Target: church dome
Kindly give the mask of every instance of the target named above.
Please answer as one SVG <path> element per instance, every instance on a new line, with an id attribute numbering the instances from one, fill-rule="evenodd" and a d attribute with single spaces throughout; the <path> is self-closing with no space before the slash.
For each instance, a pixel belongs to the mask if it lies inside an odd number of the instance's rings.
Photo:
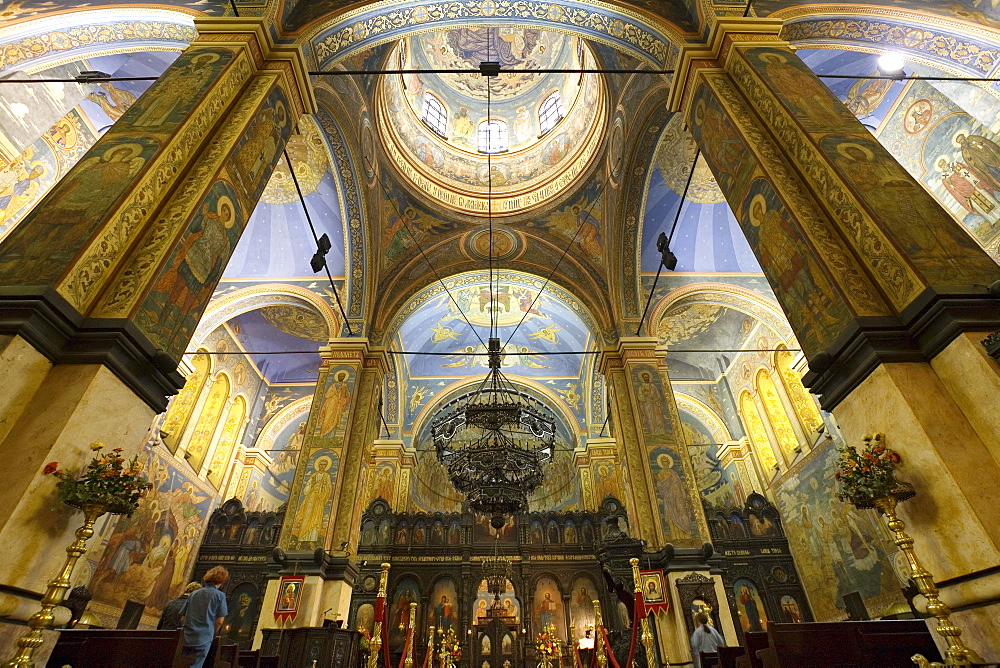
<path id="1" fill-rule="evenodd" d="M 419 34 L 402 40 L 391 51 L 388 69 L 436 70 L 432 73 L 406 73 L 382 78 L 379 109 L 382 138 L 392 164 L 421 192 L 463 213 L 485 215 L 491 187 L 494 213 L 508 215 L 530 210 L 560 194 L 583 172 L 599 147 L 606 116 L 606 103 L 600 74 L 545 71 L 594 69 L 596 60 L 584 41 L 571 35 L 532 28 L 468 27 Z M 454 73 L 458 70 L 478 69 L 481 61 L 499 61 L 502 74 L 489 79 L 477 73 Z"/>

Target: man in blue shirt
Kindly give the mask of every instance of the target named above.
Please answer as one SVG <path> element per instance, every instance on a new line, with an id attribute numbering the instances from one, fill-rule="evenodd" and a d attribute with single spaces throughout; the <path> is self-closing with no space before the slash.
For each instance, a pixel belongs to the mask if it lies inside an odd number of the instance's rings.
<path id="1" fill-rule="evenodd" d="M 719 646 L 725 646 L 725 642 L 721 634 L 709 624 L 709 619 L 706 613 L 702 612 L 697 614 L 695 618 L 698 625 L 691 637 L 692 657 L 693 663 L 695 668 L 700 668 L 700 652 L 711 653 L 716 653 Z"/>
<path id="2" fill-rule="evenodd" d="M 219 632 L 228 613 L 226 595 L 218 588 L 227 582 L 229 575 L 224 567 L 214 567 L 207 572 L 203 579 L 204 587 L 195 591 L 189 596 L 183 619 L 183 644 L 182 653 L 191 663 L 191 668 L 202 668 L 211 646 L 213 639 Z"/>

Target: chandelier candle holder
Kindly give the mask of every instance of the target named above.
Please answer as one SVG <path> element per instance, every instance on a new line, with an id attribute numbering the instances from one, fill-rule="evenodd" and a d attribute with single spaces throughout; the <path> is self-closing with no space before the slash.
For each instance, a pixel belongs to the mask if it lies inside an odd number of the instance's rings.
<path id="1" fill-rule="evenodd" d="M 555 419 L 540 403 L 516 388 L 501 372 L 501 347 L 499 338 L 490 338 L 488 342 L 489 372 L 475 392 L 442 405 L 441 414 L 432 423 L 431 432 L 438 459 L 446 468 L 450 480 L 457 490 L 465 494 L 469 507 L 474 511 L 488 516 L 492 527 L 498 530 L 504 526 L 507 516 L 527 512 L 529 495 L 541 485 L 544 479 L 543 467 L 552 461 L 555 436 Z"/>
<path id="2" fill-rule="evenodd" d="M 849 501 L 859 509 L 875 509 L 886 518 L 888 527 L 893 534 L 893 540 L 907 560 L 910 578 L 927 601 L 926 608 L 928 613 L 937 619 L 937 631 L 947 643 L 944 663 L 931 662 L 919 653 L 912 657 L 913 662 L 922 668 L 942 666 L 970 666 L 984 663 L 983 659 L 972 649 L 964 645 L 961 639 L 962 630 L 950 620 L 951 608 L 939 599 L 939 591 L 930 572 L 923 567 L 913 549 L 914 539 L 904 532 L 905 524 L 896 514 L 897 504 L 915 496 L 915 488 L 909 483 L 895 480 L 894 467 L 901 462 L 901 457 L 886 445 L 884 433 L 864 436 L 864 446 L 860 451 L 851 445 L 840 448 L 835 477 L 841 484 L 840 499 Z"/>

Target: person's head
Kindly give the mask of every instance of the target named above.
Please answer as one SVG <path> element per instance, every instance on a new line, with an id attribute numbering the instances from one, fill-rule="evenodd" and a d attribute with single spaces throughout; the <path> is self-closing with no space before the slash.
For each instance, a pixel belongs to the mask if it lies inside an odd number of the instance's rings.
<path id="1" fill-rule="evenodd" d="M 183 594 L 189 594 L 201 588 L 202 587 L 201 583 L 195 582 L 190 582 L 185 588 Z"/>
<path id="2" fill-rule="evenodd" d="M 208 571 L 203 578 L 203 583 L 217 586 L 221 586 L 227 582 L 229 578 L 229 573 L 223 566 L 216 566 Z"/>
<path id="3" fill-rule="evenodd" d="M 695 617 L 696 621 L 699 626 L 707 625 L 709 620 L 707 614 L 703 612 L 699 612 Z"/>

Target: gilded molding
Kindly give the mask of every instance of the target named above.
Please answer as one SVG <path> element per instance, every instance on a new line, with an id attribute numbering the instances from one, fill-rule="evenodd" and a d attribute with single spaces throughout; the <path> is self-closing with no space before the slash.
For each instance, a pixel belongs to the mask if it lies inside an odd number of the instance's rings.
<path id="1" fill-rule="evenodd" d="M 336 16 L 335 23 L 308 35 L 318 67 L 326 69 L 360 49 L 365 49 L 412 33 L 439 29 L 465 23 L 519 20 L 542 26 L 548 30 L 582 33 L 589 39 L 627 51 L 656 68 L 670 67 L 674 50 L 671 44 L 681 42 L 681 36 L 666 25 L 657 26 L 638 11 L 602 2 L 568 2 L 560 4 L 535 0 L 518 0 L 500 3 L 490 0 L 442 0 L 435 2 L 405 6 L 387 2 L 365 5 L 359 9 Z"/>
<path id="2" fill-rule="evenodd" d="M 867 274 L 861 267 L 856 257 L 850 252 L 816 202 L 805 193 L 810 192 L 800 177 L 800 172 L 791 170 L 790 166 L 777 152 L 774 139 L 761 129 L 759 118 L 750 111 L 725 73 L 700 74 L 715 92 L 720 102 L 739 128 L 768 177 L 798 221 L 803 232 L 822 254 L 838 282 L 842 282 L 841 295 L 858 315 L 890 315 L 889 306 L 870 282 Z"/>
<path id="3" fill-rule="evenodd" d="M 108 291 L 95 313 L 98 317 L 129 317 L 153 275 L 173 247 L 168 241 L 183 230 L 183 222 L 189 219 L 200 205 L 206 190 L 211 187 L 215 177 L 223 168 L 224 163 L 236 141 L 245 131 L 246 125 L 277 83 L 278 76 L 256 76 L 248 88 L 240 97 L 239 105 L 227 116 L 221 133 L 216 136 L 188 174 L 168 206 L 146 233 L 143 243 L 131 256 L 121 273 L 117 285 Z"/>
<path id="4" fill-rule="evenodd" d="M 830 166 L 828 157 L 814 144 L 789 111 L 762 83 L 743 58 L 730 58 L 727 64 L 734 82 L 738 83 L 751 104 L 763 118 L 769 119 L 770 128 L 799 168 L 799 172 L 804 176 L 820 197 L 821 202 L 833 208 L 833 219 L 854 243 L 866 265 L 882 286 L 897 310 L 901 310 L 917 296 L 924 287 L 916 273 L 862 205 Z"/>
<path id="5" fill-rule="evenodd" d="M 72 264 L 65 278 L 57 286 L 58 292 L 80 311 L 85 312 L 98 296 L 98 292 L 109 278 L 111 271 L 120 260 L 139 229 L 148 219 L 151 212 L 180 177 L 179 165 L 186 165 L 251 74 L 251 67 L 246 55 L 238 53 L 217 84 L 185 124 L 157 154 L 155 167 L 147 171 L 138 185 L 133 189 L 82 254 Z M 112 129 L 113 133 L 127 133 L 126 129 L 118 130 Z"/>

